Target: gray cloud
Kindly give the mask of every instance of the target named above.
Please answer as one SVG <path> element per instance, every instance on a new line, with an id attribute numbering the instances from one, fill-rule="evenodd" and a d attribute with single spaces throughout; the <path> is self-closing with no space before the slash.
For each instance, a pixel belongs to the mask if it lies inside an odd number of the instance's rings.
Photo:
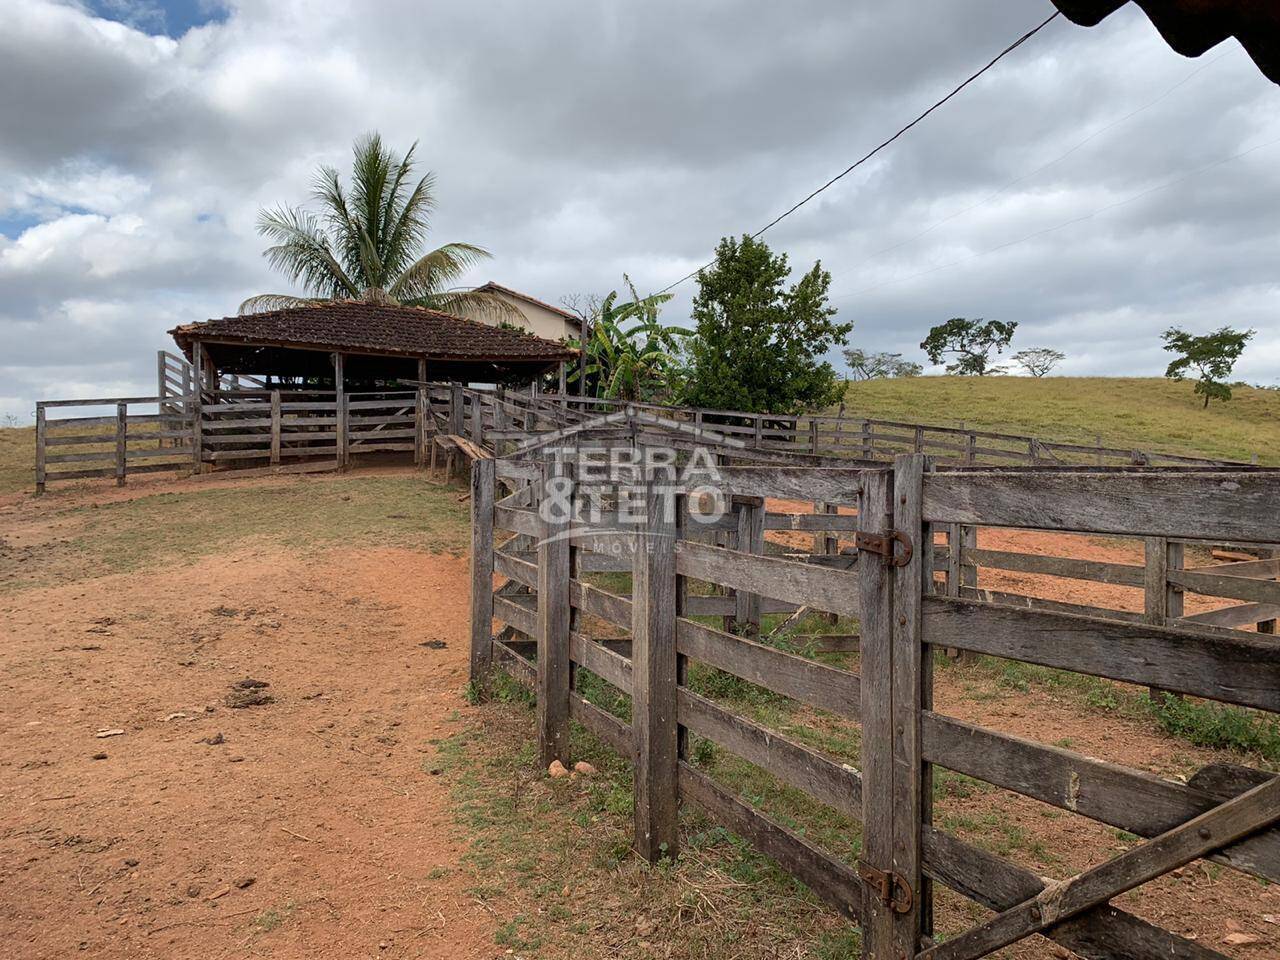
<path id="1" fill-rule="evenodd" d="M 706 260 L 719 236 L 756 229 L 937 98 L 1050 8 L 1007 0 L 968 0 L 964 4 L 678 3 L 627 5 L 503 2 L 439 9 L 393 0 L 368 11 L 310 0 L 236 2 L 225 19 L 172 38 L 144 33 L 157 20 L 146 3 L 132 26 L 95 19 L 78 6 L 32 1 L 0 9 L 0 88 L 18 93 L 0 104 L 0 413 L 28 414 L 37 396 L 148 390 L 155 350 L 174 323 L 229 313 L 246 294 L 284 288 L 263 264 L 252 222 L 260 205 L 304 200 L 317 163 L 346 164 L 353 136 L 376 128 L 401 148 L 413 140 L 440 184 L 436 236 L 486 244 L 497 258 L 475 272 L 544 297 L 617 287 L 625 270 L 644 288 L 660 288 Z M 1064 349 L 1069 373 L 1158 374 L 1164 367 L 1157 334 L 1167 326 L 1253 325 L 1260 333 L 1239 367 L 1240 375 L 1272 382 L 1280 355 L 1274 214 L 1280 194 L 1280 144 L 1220 164 L 1227 157 L 1280 138 L 1279 91 L 1232 42 L 1194 62 L 1172 54 L 1136 9 L 1086 31 L 1059 20 L 895 146 L 770 232 L 769 241 L 801 267 L 818 258 L 834 273 L 833 296 L 863 346 L 912 353 L 928 326 L 955 314 L 1020 320 L 1019 342 Z M 669 307 L 677 318 L 689 306 L 690 283 Z"/>

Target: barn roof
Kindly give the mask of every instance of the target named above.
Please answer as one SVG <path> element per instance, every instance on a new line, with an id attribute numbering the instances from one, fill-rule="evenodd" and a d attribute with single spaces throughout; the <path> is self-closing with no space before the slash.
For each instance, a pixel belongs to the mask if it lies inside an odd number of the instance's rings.
<path id="1" fill-rule="evenodd" d="M 343 300 L 181 325 L 169 331 L 181 349 L 190 356 L 192 343 L 196 340 L 373 355 L 387 355 L 462 362 L 552 363 L 576 356 L 575 350 L 519 330 L 492 326 L 429 309 L 400 305 Z"/>
<path id="2" fill-rule="evenodd" d="M 1170 46 L 1184 56 L 1197 57 L 1229 37 L 1236 37 L 1264 74 L 1280 85 L 1280 3 L 1275 0 L 1131 0 L 1142 9 Z M 1094 26 L 1130 0 L 1052 0 L 1061 12 L 1078 25 Z"/>

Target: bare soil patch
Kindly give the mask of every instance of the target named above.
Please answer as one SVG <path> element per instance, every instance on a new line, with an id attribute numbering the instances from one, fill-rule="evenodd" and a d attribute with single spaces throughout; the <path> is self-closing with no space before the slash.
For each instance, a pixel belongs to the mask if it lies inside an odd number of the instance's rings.
<path id="1" fill-rule="evenodd" d="M 447 789 L 435 773 L 433 742 L 454 734 L 472 711 L 464 702 L 467 630 L 466 559 L 394 547 L 338 548 L 306 554 L 269 544 L 247 546 L 198 560 L 0 595 L 0 941 L 10 957 L 342 956 L 494 957 L 493 920 L 458 881 L 465 841 L 457 835 Z"/>

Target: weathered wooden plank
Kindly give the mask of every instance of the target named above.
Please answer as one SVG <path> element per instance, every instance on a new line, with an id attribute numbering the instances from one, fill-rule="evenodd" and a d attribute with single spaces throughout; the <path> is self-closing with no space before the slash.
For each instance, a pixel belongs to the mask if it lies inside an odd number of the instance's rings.
<path id="1" fill-rule="evenodd" d="M 1197 788 L 1064 749 L 991 730 L 928 711 L 921 717 L 925 760 L 1144 837 L 1156 836 L 1214 807 L 1220 798 Z M 1280 880 L 1280 830 L 1273 829 L 1227 848 L 1212 859 L 1269 880 Z"/>
<path id="2" fill-rule="evenodd" d="M 493 593 L 492 600 L 495 617 L 529 636 L 536 636 L 537 625 L 536 602 L 530 597 L 526 603 L 519 598 Z"/>
<path id="3" fill-rule="evenodd" d="M 893 528 L 904 533 L 914 546 L 906 563 L 892 567 L 891 666 L 892 795 L 893 801 L 892 871 L 914 891 L 910 908 L 892 913 L 894 950 L 903 956 L 914 956 L 932 909 L 931 892 L 922 881 L 920 839 L 920 825 L 931 823 L 931 807 L 927 791 L 932 784 L 921 753 L 920 717 L 923 708 L 931 703 L 931 657 L 925 658 L 921 634 L 921 604 L 927 578 L 932 591 L 932 563 L 926 564 L 932 542 L 931 528 L 923 522 L 921 497 L 922 479 L 929 465 L 926 456 L 918 454 L 896 457 L 893 474 Z M 873 554 L 864 557 L 866 566 L 884 564 L 885 560 Z M 917 448 L 923 446 L 917 433 Z"/>
<path id="4" fill-rule="evenodd" d="M 1043 473 L 941 472 L 925 478 L 925 518 L 936 521 L 1104 533 L 1135 536 L 1195 537 L 1205 539 L 1231 539 L 1243 542 L 1274 542 L 1280 539 L 1280 480 L 1275 473 L 1256 472 L 1216 473 L 1127 473 L 1111 475 L 1093 472 Z"/>
<path id="5" fill-rule="evenodd" d="M 1201 573 L 1208 573 L 1217 575 L 1261 579 L 1273 579 L 1280 576 L 1280 557 L 1218 564 L 1194 568 L 1188 572 Z"/>
<path id="6" fill-rule="evenodd" d="M 737 552 L 760 556 L 764 554 L 764 523 L 765 511 L 763 498 L 752 498 L 735 503 L 737 519 Z M 737 589 L 735 596 L 735 619 L 741 631 L 746 635 L 759 635 L 762 612 L 760 594 L 749 589 Z"/>
<path id="7" fill-rule="evenodd" d="M 505 506 L 497 506 L 494 510 L 494 517 L 493 524 L 496 529 L 501 529 L 536 538 L 544 536 L 545 524 L 535 509 L 527 509 Z"/>
<path id="8" fill-rule="evenodd" d="M 645 484 L 644 521 L 636 529 L 637 545 L 634 555 L 632 617 L 632 729 L 636 750 L 634 785 L 635 807 L 635 847 L 640 856 L 651 862 L 678 855 L 678 795 L 676 766 L 678 761 L 677 686 L 675 517 L 658 484 L 651 480 Z"/>
<path id="9" fill-rule="evenodd" d="M 1045 932 L 1046 936 L 1088 960 L 1228 960 L 1225 955 L 1157 927 L 1115 907 L 1104 905 L 1065 921 Z M 922 837 L 926 871 L 937 881 L 992 910 L 998 911 L 1010 908 L 1045 889 L 1046 881 L 1033 873 L 936 829 L 924 828 Z"/>
<path id="10" fill-rule="evenodd" d="M 893 676 L 892 578 L 886 563 L 869 562 L 858 572 L 857 585 L 860 595 L 862 744 L 864 825 L 863 859 L 873 867 L 885 871 L 892 870 L 894 837 Z M 859 510 L 859 529 L 867 534 L 882 535 L 893 526 L 892 483 L 889 473 L 867 471 L 863 480 L 863 495 Z M 864 942 L 868 953 L 880 959 L 895 956 L 894 912 L 867 888 L 865 892 Z"/>
<path id="11" fill-rule="evenodd" d="M 860 681 L 858 675 L 813 661 L 679 617 L 677 621 L 677 649 L 679 653 L 708 664 L 754 684 L 846 718 L 858 720 L 860 716 Z"/>
<path id="12" fill-rule="evenodd" d="M 1280 606 L 1265 604 L 1241 604 L 1186 616 L 1182 621 L 1200 626 L 1213 626 L 1225 628 L 1234 628 L 1254 625 L 1280 617 Z"/>
<path id="13" fill-rule="evenodd" d="M 679 722 L 696 735 L 705 737 L 852 819 L 860 820 L 862 813 L 861 776 L 857 770 L 771 730 L 732 713 L 710 700 L 683 688 L 679 695 Z"/>
<path id="14" fill-rule="evenodd" d="M 1138 587 L 1143 585 L 1143 567 L 1135 564 L 1126 564 L 995 550 L 974 547 L 964 551 L 966 560 L 979 567 L 1064 577 L 1113 584 Z"/>
<path id="15" fill-rule="evenodd" d="M 473 465 L 471 476 L 472 549 L 471 554 L 471 636 L 470 681 L 476 691 L 483 691 L 489 680 L 492 650 L 491 643 L 494 608 L 493 580 L 494 566 L 494 513 L 495 479 L 492 460 L 482 460 Z"/>
<path id="16" fill-rule="evenodd" d="M 1280 604 L 1280 581 L 1214 574 L 1202 571 L 1184 570 L 1170 570 L 1168 576 L 1170 583 L 1199 594 L 1274 605 Z"/>
<path id="17" fill-rule="evenodd" d="M 849 866 L 836 860 L 800 836 L 753 809 L 731 795 L 707 776 L 685 762 L 679 764 L 680 797 L 695 803 L 728 828 L 746 839 L 812 890 L 816 896 L 851 920 L 859 921 L 861 913 L 862 886 L 856 874 Z"/>
<path id="18" fill-rule="evenodd" d="M 924 598 L 925 642 L 968 650 L 1275 711 L 1280 711 L 1280 642 L 1243 633 L 1230 637 L 1183 628 L 1168 628 L 935 597 Z"/>
<path id="19" fill-rule="evenodd" d="M 771 557 L 752 556 L 736 551 L 690 541 L 683 541 L 676 546 L 677 572 L 686 576 L 825 611 L 854 617 L 858 616 L 856 573 Z"/>
<path id="20" fill-rule="evenodd" d="M 817 500 L 845 505 L 857 503 L 862 479 L 862 469 L 839 467 L 731 466 L 720 468 L 719 472 L 727 492 L 734 495 L 769 497 L 812 501 Z"/>
<path id="21" fill-rule="evenodd" d="M 573 630 L 570 636 L 570 656 L 574 662 L 594 673 L 626 694 L 632 694 L 632 665 L 629 658 L 609 649 L 592 638 Z"/>
<path id="22" fill-rule="evenodd" d="M 505 551 L 494 549 L 494 562 L 495 572 L 534 590 L 538 588 L 538 565 L 521 560 Z"/>
<path id="23" fill-rule="evenodd" d="M 920 952 L 918 960 L 973 960 L 1104 902 L 1280 819 L 1280 778 L 1275 778 L 1173 829 L 1110 860 L 1051 887 L 953 939 Z"/>
<path id="24" fill-rule="evenodd" d="M 962 583 L 960 594 L 962 598 L 1026 609 L 1073 614 L 1084 616 L 1100 617 L 1136 623 L 1146 622 L 1144 613 L 1096 607 L 1017 594 L 965 586 L 962 574 Z M 977 571 L 975 567 L 969 566 L 961 570 Z"/>
<path id="25" fill-rule="evenodd" d="M 568 512 L 549 511 L 546 519 L 544 536 L 537 546 L 539 561 L 536 567 L 538 623 L 537 697 L 538 761 L 541 772 L 557 759 L 567 767 L 570 763 L 569 746 L 569 713 L 570 667 L 569 644 L 570 618 L 570 545 L 566 533 L 569 521 Z M 564 464 L 548 464 L 547 478 L 569 481 L 568 472 Z"/>

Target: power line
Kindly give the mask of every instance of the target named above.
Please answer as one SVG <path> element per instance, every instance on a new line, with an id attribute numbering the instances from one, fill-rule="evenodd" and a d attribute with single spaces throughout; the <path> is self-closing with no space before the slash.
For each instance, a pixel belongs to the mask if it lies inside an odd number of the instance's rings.
<path id="1" fill-rule="evenodd" d="M 1152 100 L 1094 131 L 1057 157 L 1034 169 L 1010 180 L 986 197 L 966 207 L 936 221 L 908 238 L 878 250 L 864 258 L 860 263 L 834 274 L 833 280 L 854 272 L 882 255 L 901 248 L 930 233 L 939 227 L 996 199 L 1012 187 L 1037 175 L 1062 161 L 1099 137 L 1166 99 L 1195 77 L 1228 55 L 1223 53 L 1208 62 L 1203 64 Z"/>
<path id="2" fill-rule="evenodd" d="M 1056 10 L 1053 14 L 1008 45 L 983 67 L 971 75 L 945 96 L 933 104 L 911 121 L 838 174 L 819 187 L 751 235 L 754 240 L 799 209 L 900 138 L 934 112 L 955 97 L 968 86 L 992 68 L 1002 59 L 1034 36 L 1061 14 Z M 702 270 L 713 264 L 712 260 L 660 290 L 657 294 L 666 293 L 695 276 Z"/>
<path id="3" fill-rule="evenodd" d="M 1096 209 L 1088 213 L 978 252 L 962 258 L 905 276 L 891 279 L 832 298 L 831 302 L 844 301 L 884 287 L 919 278 L 969 262 L 1091 219 L 1099 215 L 1134 202 L 1152 194 L 1182 183 L 1199 175 L 1268 147 L 1280 144 L 1280 138 L 1276 138 L 1182 174 L 1172 179 Z"/>

